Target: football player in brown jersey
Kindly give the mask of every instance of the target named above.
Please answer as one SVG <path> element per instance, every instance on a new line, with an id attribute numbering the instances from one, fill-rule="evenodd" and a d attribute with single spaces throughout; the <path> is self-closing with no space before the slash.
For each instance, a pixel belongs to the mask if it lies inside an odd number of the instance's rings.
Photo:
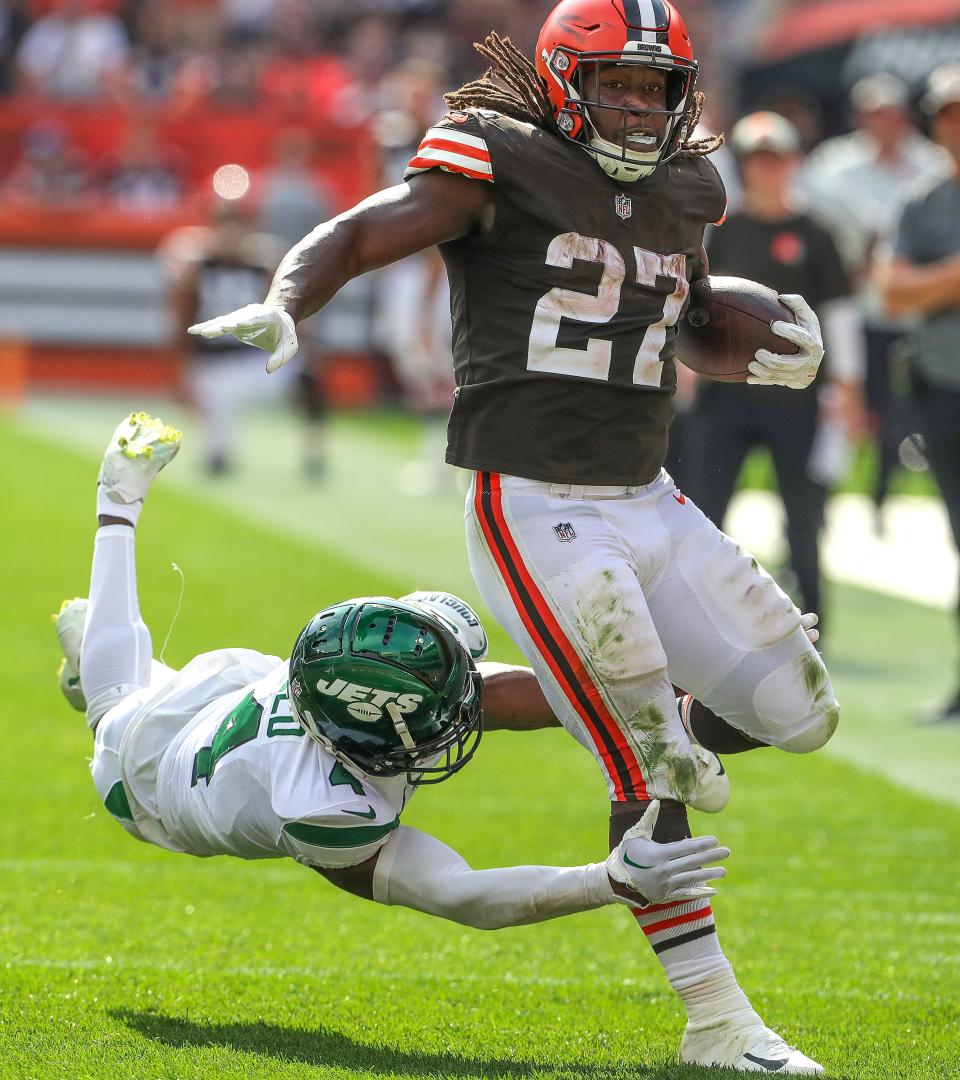
<path id="1" fill-rule="evenodd" d="M 438 243 L 450 278 L 456 391 L 446 461 L 475 473 L 467 501 L 467 538 L 472 570 L 484 599 L 524 652 L 563 726 L 594 754 L 608 782 L 611 801 L 610 840 L 614 846 L 653 798 L 661 801 L 657 841 L 689 836 L 686 807 L 695 800 L 705 760 L 695 744 L 730 753 L 765 745 L 805 753 L 825 744 L 840 716 L 827 673 L 803 630 L 799 612 L 768 575 L 678 491 L 662 468 L 675 385 L 674 340 L 692 280 L 709 274 L 702 232 L 725 212 L 724 186 L 707 156 L 720 142 L 692 136 L 702 107 L 692 46 L 682 19 L 668 0 L 562 0 L 543 25 L 534 64 L 496 34 L 477 47 L 494 65 L 482 78 L 447 96 L 451 112 L 427 132 L 401 183 L 317 228 L 286 255 L 265 300 L 190 329 L 209 338 L 229 333 L 270 353 L 266 369 L 275 370 L 297 352 L 296 324 L 323 306 L 348 279 Z M 787 1075 L 816 1075 L 824 1070 L 767 1028 L 744 996 L 719 945 L 709 903 L 685 902 L 637 910 L 636 918 L 688 1011 L 681 1061 Z M 762 349 L 750 366 L 750 381 L 803 388 L 813 381 L 823 350 L 816 318 L 801 297 L 785 297 L 798 321 L 772 326 L 796 351 L 781 356 Z M 672 682 L 695 696 L 678 718 Z"/>

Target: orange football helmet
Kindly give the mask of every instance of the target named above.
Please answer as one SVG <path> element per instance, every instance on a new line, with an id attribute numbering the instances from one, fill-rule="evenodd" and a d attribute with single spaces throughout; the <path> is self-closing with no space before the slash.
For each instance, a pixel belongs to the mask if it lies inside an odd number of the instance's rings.
<path id="1" fill-rule="evenodd" d="M 670 0 L 562 0 L 547 18 L 541 30 L 536 48 L 536 68 L 547 83 L 549 97 L 560 134 L 590 152 L 605 171 L 616 179 L 629 181 L 639 179 L 678 153 L 687 134 L 699 69 L 684 21 Z M 600 102 L 599 79 L 591 80 L 588 75 L 608 63 L 656 68 L 667 73 L 667 106 L 666 110 L 632 109 Z M 630 115 L 655 112 L 668 116 L 665 136 L 658 147 L 650 151 L 631 149 L 625 143 Z M 620 112 L 622 137 L 619 145 L 600 136 L 590 115 L 595 108 Z"/>

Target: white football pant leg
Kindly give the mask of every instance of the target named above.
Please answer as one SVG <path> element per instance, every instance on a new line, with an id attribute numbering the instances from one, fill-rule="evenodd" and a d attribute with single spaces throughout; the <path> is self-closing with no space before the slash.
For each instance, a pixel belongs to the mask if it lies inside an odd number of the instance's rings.
<path id="1" fill-rule="evenodd" d="M 645 593 L 669 662 L 672 680 L 741 732 L 756 740 L 790 752 L 806 753 L 824 746 L 838 725 L 839 709 L 826 669 L 801 627 L 799 611 L 771 577 L 745 551 L 713 525 L 691 501 L 671 491 L 658 501 L 659 515 L 671 534 L 672 548 L 667 572 Z"/>
<path id="2" fill-rule="evenodd" d="M 612 531 L 605 512 L 614 502 L 552 496 L 548 484 L 482 473 L 467 495 L 467 538 L 471 569 L 485 602 L 527 657 L 556 716 L 570 733 L 594 754 L 607 778 L 611 800 L 654 798 L 688 801 L 696 783 L 697 765 L 678 715 L 664 653 L 638 577 L 637 565 L 625 556 L 621 538 Z M 654 499 L 635 498 L 635 512 L 647 516 L 653 544 L 665 549 L 666 535 L 655 519 Z"/>

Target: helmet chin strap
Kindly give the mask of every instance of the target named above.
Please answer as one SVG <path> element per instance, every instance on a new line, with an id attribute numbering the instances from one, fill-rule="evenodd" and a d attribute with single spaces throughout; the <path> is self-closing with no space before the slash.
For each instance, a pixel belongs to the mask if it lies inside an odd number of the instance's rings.
<path id="1" fill-rule="evenodd" d="M 587 144 L 600 152 L 592 155 L 603 170 L 615 180 L 628 183 L 637 181 L 650 175 L 655 170 L 658 159 L 658 151 L 648 152 L 625 150 L 617 144 L 602 138 L 595 134 Z"/>

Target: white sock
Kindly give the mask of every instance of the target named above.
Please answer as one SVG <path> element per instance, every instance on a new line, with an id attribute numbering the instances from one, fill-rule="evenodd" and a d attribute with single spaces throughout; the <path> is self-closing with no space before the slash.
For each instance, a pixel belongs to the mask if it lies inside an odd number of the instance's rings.
<path id="1" fill-rule="evenodd" d="M 140 615 L 137 590 L 135 555 L 135 530 L 125 525 L 110 525 L 99 528 L 95 537 L 89 597 L 79 664 L 81 683 L 87 703 L 88 723 L 93 729 L 104 713 L 131 693 L 150 684 L 152 649 L 150 634 Z"/>
<path id="2" fill-rule="evenodd" d="M 694 1030 L 720 1025 L 740 1028 L 763 1023 L 737 983 L 730 964 L 720 947 L 709 899 L 655 905 L 633 909 L 634 915 L 664 968 L 670 982 L 684 1003 L 688 1017 L 688 1028 Z"/>
<path id="3" fill-rule="evenodd" d="M 104 515 L 121 518 L 129 521 L 134 527 L 137 523 L 144 504 L 143 498 L 131 503 L 118 502 L 111 499 L 107 493 L 107 489 L 101 484 L 97 485 L 96 507 L 98 517 Z"/>

